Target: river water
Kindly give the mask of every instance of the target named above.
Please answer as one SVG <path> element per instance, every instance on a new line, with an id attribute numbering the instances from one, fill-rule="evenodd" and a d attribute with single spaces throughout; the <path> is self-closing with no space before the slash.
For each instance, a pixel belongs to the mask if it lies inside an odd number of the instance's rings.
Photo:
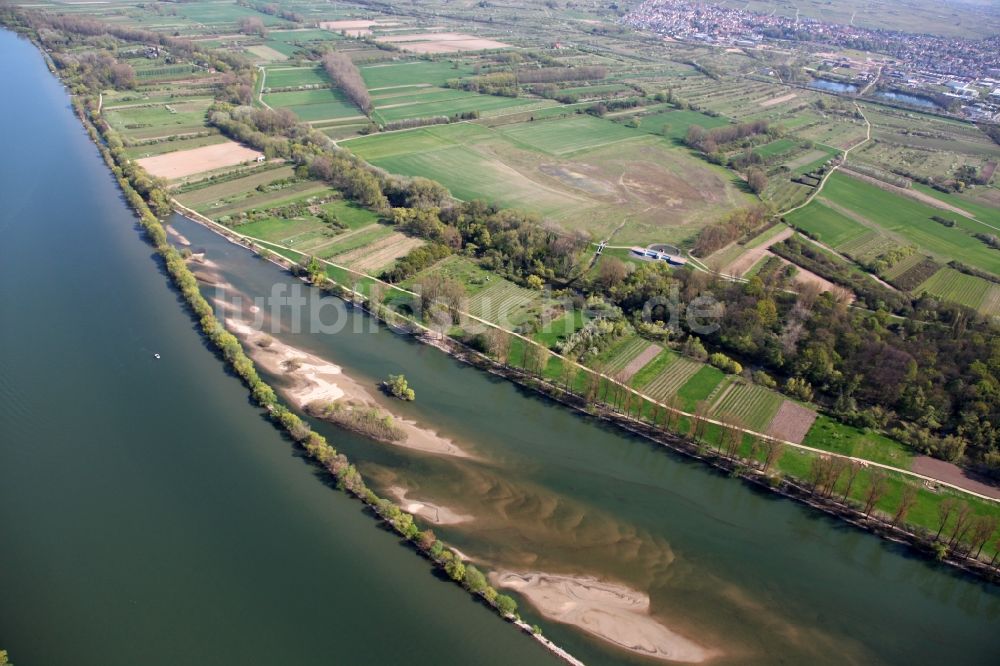
<path id="1" fill-rule="evenodd" d="M 2 424 L 0 509 L 5 545 L 0 554 L 0 641 L 26 664 L 89 663 L 148 663 L 265 661 L 313 664 L 323 654 L 340 662 L 533 663 L 549 659 L 532 642 L 510 630 L 454 587 L 434 580 L 424 563 L 361 514 L 357 504 L 328 489 L 246 402 L 245 392 L 203 346 L 135 233 L 109 177 L 66 109 L 66 99 L 25 45 L 3 36 L 0 51 L 20 53 L 18 66 L 1 57 L 0 78 L 23 104 L 0 111 L 29 130 L 11 138 L 19 163 L 4 173 L 3 217 L 6 243 L 0 300 L 20 326 L 2 332 Z M 415 498 L 448 507 L 475 520 L 434 529 L 486 569 L 591 576 L 650 594 L 652 616 L 678 633 L 720 652 L 719 664 L 995 664 L 1000 656 L 1000 597 L 994 589 L 907 555 L 902 549 L 725 477 L 456 362 L 439 351 L 377 327 L 364 314 L 327 302 L 320 318 L 337 332 L 317 333 L 305 314 L 282 308 L 273 337 L 341 364 L 348 374 L 371 385 L 391 372 L 405 372 L 418 400 L 390 408 L 452 438 L 475 458 L 445 457 L 379 444 L 318 424 L 334 445 L 353 457 L 378 491 L 401 485 Z M 171 222 L 209 261 L 227 288 L 207 291 L 208 296 L 255 298 L 301 286 L 287 274 L 191 222 L 176 216 Z M 522 598 L 523 615 L 589 664 L 649 662 L 540 615 Z"/>
<path id="2" fill-rule="evenodd" d="M 108 171 L 70 109 L 67 97 L 32 45 L 0 29 L 0 122 L 4 152 L 0 168 L 0 438 L 0 648 L 10 650 L 12 662 L 28 666 L 227 664 L 438 663 L 557 664 L 554 657 L 451 584 L 438 581 L 427 564 L 362 512 L 361 505 L 329 487 L 247 400 L 247 392 L 205 345 L 141 236 Z"/>
<path id="3" fill-rule="evenodd" d="M 652 615 L 670 628 L 723 654 L 714 664 L 903 664 L 941 662 L 994 665 L 1000 657 L 1000 596 L 996 589 L 908 555 L 906 550 L 728 478 L 454 360 L 438 350 L 402 337 L 334 299 L 324 300 L 283 271 L 189 220 L 175 215 L 172 225 L 211 261 L 226 287 L 206 290 L 207 295 L 230 301 L 237 295 L 246 314 L 249 298 L 268 310 L 269 296 L 301 289 L 309 304 L 296 313 L 284 306 L 276 311 L 281 327 L 265 326 L 270 336 L 341 365 L 349 375 L 373 385 L 390 373 L 403 372 L 418 395 L 414 403 L 384 400 L 386 407 L 448 436 L 475 456 L 474 460 L 427 454 L 357 438 L 321 422 L 315 426 L 352 457 L 379 492 L 401 485 L 413 496 L 473 517 L 473 521 L 433 528 L 486 569 L 593 576 L 650 594 Z M 547 621 L 522 600 L 523 613 L 560 644 L 588 663 L 652 663 L 558 623 Z M 319 325 L 338 332 L 315 333 Z M 309 311 L 320 312 L 317 325 Z"/>

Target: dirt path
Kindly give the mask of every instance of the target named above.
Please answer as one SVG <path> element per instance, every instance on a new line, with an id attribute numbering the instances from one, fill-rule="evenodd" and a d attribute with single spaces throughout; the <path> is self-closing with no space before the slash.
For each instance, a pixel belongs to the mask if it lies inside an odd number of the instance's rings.
<path id="1" fill-rule="evenodd" d="M 750 248 L 738 257 L 726 267 L 722 269 L 724 272 L 734 276 L 742 276 L 751 268 L 763 257 L 768 254 L 771 246 L 785 240 L 794 234 L 794 229 L 789 227 L 771 239 L 755 247 Z"/>
<path id="2" fill-rule="evenodd" d="M 264 107 L 270 110 L 274 110 L 263 99 L 263 92 L 265 88 L 266 84 L 266 69 L 260 65 L 258 68 L 261 74 L 261 80 L 260 87 L 258 93 L 258 102 Z"/>
<path id="3" fill-rule="evenodd" d="M 991 484 L 985 480 L 981 480 L 954 464 L 926 456 L 918 456 L 913 459 L 911 469 L 915 472 L 945 481 L 955 486 L 1000 500 L 1000 486 Z"/>
<path id="4" fill-rule="evenodd" d="M 621 381 L 626 382 L 630 381 L 634 375 L 638 373 L 643 367 L 659 355 L 661 349 L 658 345 L 650 344 L 631 361 L 630 361 L 622 371 L 621 377 Z"/>
<path id="5" fill-rule="evenodd" d="M 814 190 L 804 202 L 778 214 L 781 217 L 803 208 L 813 201 L 820 193 L 831 175 L 843 166 L 846 162 L 850 153 L 854 150 L 868 143 L 871 139 L 872 125 L 862 111 L 860 105 L 855 103 L 856 110 L 864 120 L 866 125 L 866 138 L 843 151 L 840 161 L 832 167 L 829 170 Z"/>

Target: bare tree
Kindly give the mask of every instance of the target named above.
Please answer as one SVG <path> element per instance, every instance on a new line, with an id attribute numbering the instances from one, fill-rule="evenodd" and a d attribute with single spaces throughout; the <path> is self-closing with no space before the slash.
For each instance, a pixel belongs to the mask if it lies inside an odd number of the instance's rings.
<path id="1" fill-rule="evenodd" d="M 693 439 L 698 440 L 702 439 L 705 433 L 707 426 L 707 414 L 709 405 L 707 401 L 702 400 L 697 403 L 693 417 L 693 422 L 692 435 Z"/>
<path id="2" fill-rule="evenodd" d="M 785 444 L 780 441 L 772 439 L 768 439 L 764 441 L 765 451 L 765 457 L 764 462 L 763 471 L 766 475 L 771 468 L 781 457 L 785 448 Z"/>
<path id="3" fill-rule="evenodd" d="M 971 540 L 972 544 L 970 550 L 975 547 L 976 551 L 975 559 L 979 558 L 986 543 L 994 534 L 1000 521 L 996 516 L 988 516 L 977 516 L 972 529 Z"/>
<path id="4" fill-rule="evenodd" d="M 903 488 L 901 499 L 893 518 L 892 525 L 895 527 L 905 520 L 908 513 L 918 497 L 918 491 L 916 487 L 907 483 Z"/>
<path id="5" fill-rule="evenodd" d="M 506 365 L 508 361 L 510 348 L 510 335 L 505 331 L 498 328 L 490 327 L 487 332 L 486 341 L 488 352 L 499 364 Z"/>
<path id="6" fill-rule="evenodd" d="M 848 467 L 848 462 L 841 458 L 833 457 L 828 466 L 828 472 L 826 482 L 826 486 L 825 497 L 830 498 L 835 491 L 836 486 L 844 472 Z"/>
<path id="7" fill-rule="evenodd" d="M 949 548 L 953 548 L 961 541 L 972 526 L 972 508 L 968 503 L 963 501 L 959 505 L 957 510 L 955 524 L 949 543 Z"/>
<path id="8" fill-rule="evenodd" d="M 667 407 L 665 411 L 664 420 L 664 427 L 669 430 L 676 431 L 678 426 L 681 415 L 681 407 L 679 399 L 676 395 L 672 395 L 666 402 Z"/>
<path id="9" fill-rule="evenodd" d="M 950 517 L 954 511 L 957 505 L 957 500 L 952 497 L 947 497 L 941 501 L 938 508 L 939 522 L 939 529 L 935 537 L 935 542 L 939 539 Z"/>
<path id="10" fill-rule="evenodd" d="M 864 509 L 864 513 L 867 518 L 871 513 L 877 503 L 885 494 L 888 488 L 888 480 L 885 474 L 879 470 L 872 472 L 871 483 L 867 493 Z"/>
<path id="11" fill-rule="evenodd" d="M 848 462 L 847 473 L 847 483 L 842 498 L 842 502 L 846 502 L 856 479 L 862 468 L 861 464 L 854 460 Z"/>

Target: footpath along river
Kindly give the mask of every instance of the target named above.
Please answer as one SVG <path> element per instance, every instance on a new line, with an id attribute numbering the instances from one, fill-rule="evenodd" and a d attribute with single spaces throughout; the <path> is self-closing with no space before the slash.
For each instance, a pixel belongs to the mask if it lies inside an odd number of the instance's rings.
<path id="1" fill-rule="evenodd" d="M 562 662 L 451 584 L 437 580 L 427 564 L 361 511 L 361 504 L 330 488 L 248 401 L 246 390 L 208 349 L 140 233 L 109 172 L 71 110 L 68 97 L 30 43 L 0 29 L 0 80 L 3 159 L 0 163 L 0 505 L 0 645 L 22 666 L 175 666 L 179 664 L 507 664 L 554 665 Z"/>

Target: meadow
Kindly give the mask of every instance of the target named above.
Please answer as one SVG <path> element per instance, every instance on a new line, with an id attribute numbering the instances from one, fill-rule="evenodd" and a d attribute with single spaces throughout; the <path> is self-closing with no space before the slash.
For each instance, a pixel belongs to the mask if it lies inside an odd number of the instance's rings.
<path id="1" fill-rule="evenodd" d="M 540 214 L 569 228 L 585 230 L 600 238 L 622 224 L 616 238 L 624 242 L 682 242 L 691 237 L 704 223 L 720 217 L 728 207 L 749 202 L 723 170 L 692 157 L 687 150 L 674 147 L 670 141 L 611 121 L 584 114 L 574 114 L 564 117 L 488 127 L 480 123 L 457 123 L 346 140 L 340 144 L 372 163 L 393 173 L 432 178 L 447 187 L 455 197 L 464 200 L 480 199 Z"/>
<path id="2" fill-rule="evenodd" d="M 472 67 L 468 65 L 469 60 L 456 58 L 430 61 L 422 60 L 414 60 L 403 63 L 384 64 L 365 66 L 360 68 L 364 81 L 370 91 L 394 87 L 422 84 L 441 86 L 449 80 L 472 74 Z"/>
<path id="3" fill-rule="evenodd" d="M 307 90 L 270 93 L 264 93 L 263 98 L 264 102 L 275 108 L 288 108 L 302 120 L 307 122 L 358 117 L 362 115 L 360 110 L 339 90 L 331 88 L 320 88 Z"/>
<path id="4" fill-rule="evenodd" d="M 882 228 L 910 241 L 927 253 L 945 262 L 957 257 L 965 263 L 996 275 L 1000 275 L 1000 253 L 988 247 L 959 226 L 949 228 L 930 219 L 943 214 L 940 210 L 909 198 L 903 197 L 848 176 L 837 173 L 830 177 L 823 192 L 824 197 L 868 220 L 877 228 Z"/>

